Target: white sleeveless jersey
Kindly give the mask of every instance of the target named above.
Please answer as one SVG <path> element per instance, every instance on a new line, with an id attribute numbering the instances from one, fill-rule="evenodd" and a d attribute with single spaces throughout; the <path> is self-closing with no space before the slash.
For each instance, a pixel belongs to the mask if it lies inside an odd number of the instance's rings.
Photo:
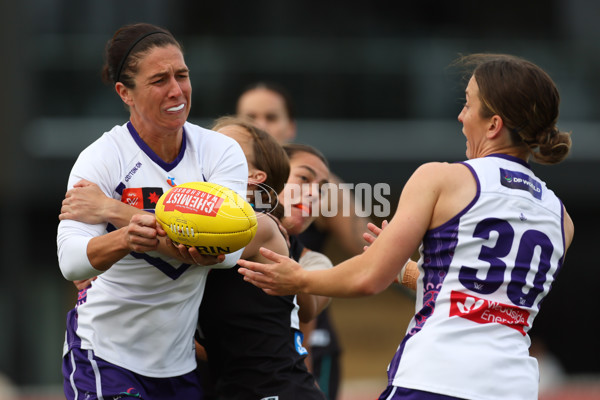
<path id="1" fill-rule="evenodd" d="M 88 290 L 80 293 L 74 316 L 69 318 L 64 352 L 73 347 L 92 349 L 99 358 L 148 377 L 173 377 L 192 371 L 196 367 L 193 337 L 197 321 L 197 316 L 209 268 L 184 264 L 155 252 L 143 253 L 131 253 L 100 275 Z M 160 195 L 174 185 L 192 181 L 209 181 L 229 187 L 245 198 L 247 183 L 247 164 L 243 153 L 237 142 L 223 135 L 188 123 L 184 124 L 184 137 L 179 157 L 173 163 L 164 163 L 142 140 L 129 122 L 122 126 L 116 126 L 83 151 L 72 169 L 68 184 L 69 189 L 80 179 L 86 179 L 99 185 L 106 195 L 142 209 L 152 211 Z M 109 225 L 90 225 L 72 221 L 60 221 L 57 238 L 59 261 L 69 258 L 66 249 L 70 241 L 102 235 L 113 228 Z M 239 256 L 239 251 L 236 257 L 230 254 L 224 264 L 234 266 Z"/>
<path id="2" fill-rule="evenodd" d="M 511 156 L 494 155 L 463 162 L 471 170 L 477 182 L 477 195 L 470 205 L 442 226 L 427 232 L 421 244 L 419 265 L 420 275 L 417 290 L 416 313 L 388 369 L 389 384 L 468 399 L 493 400 L 536 400 L 539 380 L 537 361 L 528 354 L 530 340 L 527 334 L 544 298 L 548 293 L 562 263 L 565 252 L 562 203 L 531 170 L 527 163 Z"/>

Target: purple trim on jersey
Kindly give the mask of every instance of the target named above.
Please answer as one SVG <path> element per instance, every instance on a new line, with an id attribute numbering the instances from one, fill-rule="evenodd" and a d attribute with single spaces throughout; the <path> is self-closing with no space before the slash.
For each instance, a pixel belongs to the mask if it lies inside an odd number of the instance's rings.
<path id="1" fill-rule="evenodd" d="M 429 392 L 406 388 L 393 386 L 389 385 L 385 390 L 380 396 L 377 400 L 461 400 L 460 398 L 454 397 Z"/>
<path id="2" fill-rule="evenodd" d="M 422 263 L 423 274 L 422 278 L 423 284 L 423 296 L 421 309 L 413 317 L 414 327 L 407 333 L 392 360 L 388 372 L 388 384 L 391 385 L 398 369 L 405 345 L 410 338 L 419 333 L 426 323 L 429 317 L 434 314 L 437 297 L 441 289 L 449 268 L 458 240 L 458 227 L 459 217 L 457 216 L 444 225 L 444 229 L 437 228 L 426 233 L 423 239 L 422 255 L 423 265 Z"/>
<path id="3" fill-rule="evenodd" d="M 100 398 L 109 399 L 153 399 L 157 400 L 186 399 L 201 400 L 205 397 L 199 381 L 199 376 L 195 370 L 183 375 L 175 377 L 155 378 L 143 376 L 108 362 L 96 356 L 93 351 L 75 348 L 65 355 L 62 362 L 63 384 L 64 393 L 67 400 L 95 400 Z"/>
<path id="4" fill-rule="evenodd" d="M 565 218 L 565 208 L 561 200 L 559 198 L 559 202 L 561 206 L 561 227 L 562 233 L 563 249 L 563 254 L 559 261 L 558 265 L 557 270 L 554 276 L 556 279 L 556 277 L 562 266 L 564 261 L 564 257 L 566 256 L 566 252 L 567 248 L 566 245 L 565 228 L 564 224 Z"/>
<path id="5" fill-rule="evenodd" d="M 422 263 L 423 276 L 419 278 L 423 281 L 423 293 L 422 308 L 413 316 L 414 326 L 405 336 L 391 362 L 388 371 L 388 384 L 391 386 L 399 366 L 403 351 L 408 340 L 422 329 L 430 316 L 434 313 L 437 297 L 441 289 L 454 255 L 454 251 L 458 242 L 458 234 L 460 218 L 476 204 L 481 194 L 481 185 L 475 170 L 469 165 L 463 162 L 466 167 L 470 170 L 476 182 L 476 194 L 472 201 L 461 211 L 445 223 L 433 229 L 427 231 L 422 241 Z"/>
<path id="6" fill-rule="evenodd" d="M 548 294 L 552 288 L 552 284 L 556 281 L 558 274 L 561 271 L 565 256 L 566 256 L 566 242 L 564 222 L 565 217 L 564 212 L 565 214 L 565 209 L 563 203 L 559 198 L 559 202 L 561 206 L 561 227 L 562 233 L 563 255 L 558 261 L 557 269 L 553 275 L 553 281 L 549 289 Z M 538 310 L 541 309 L 542 304 L 547 297 L 546 294 L 538 303 Z"/>
<path id="7" fill-rule="evenodd" d="M 154 162 L 166 171 L 169 171 L 176 167 L 182 159 L 185 153 L 186 147 L 186 132 L 184 127 L 183 129 L 181 149 L 177 157 L 173 162 L 169 163 L 162 160 L 143 140 L 139 135 L 135 128 L 129 120 L 127 126 L 132 137 L 137 144 L 144 153 Z"/>
<path id="8" fill-rule="evenodd" d="M 178 268 L 173 267 L 172 265 L 159 258 L 152 257 L 144 253 L 131 252 L 130 255 L 138 259 L 142 259 L 151 265 L 155 267 L 169 277 L 174 280 L 178 279 L 192 264 L 183 264 Z"/>
<path id="9" fill-rule="evenodd" d="M 76 333 L 78 326 L 78 319 L 77 308 L 75 307 L 68 312 L 66 322 L 66 342 L 69 349 L 75 348 L 79 348 L 81 345 L 81 340 Z"/>
<path id="10" fill-rule="evenodd" d="M 531 170 L 530 164 L 522 159 L 517 157 L 512 156 L 507 154 L 494 153 L 487 156 L 485 157 L 495 157 L 518 163 L 526 167 Z"/>

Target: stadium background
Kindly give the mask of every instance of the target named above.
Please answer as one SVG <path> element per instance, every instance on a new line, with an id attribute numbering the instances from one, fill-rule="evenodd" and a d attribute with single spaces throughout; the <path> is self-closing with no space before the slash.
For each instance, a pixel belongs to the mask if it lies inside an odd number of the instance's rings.
<path id="1" fill-rule="evenodd" d="M 199 2 L 176 0 L 87 1 L 27 0 L 0 3 L 1 93 L 2 142 L 0 146 L 0 167 L 3 190 L 0 199 L 1 232 L 0 335 L 0 371 L 18 387 L 22 397 L 37 398 L 60 391 L 60 364 L 65 314 L 74 302 L 74 287 L 63 279 L 57 267 L 55 237 L 57 218 L 69 170 L 79 151 L 109 128 L 127 118 L 123 106 L 112 90 L 100 82 L 103 46 L 115 29 L 125 23 L 145 21 L 165 26 L 184 44 L 187 62 L 192 71 L 193 105 L 190 120 L 206 127 L 216 117 L 233 112 L 236 97 L 246 85 L 258 80 L 275 80 L 290 89 L 298 114 L 298 140 L 323 149 L 335 172 L 348 183 L 389 183 L 393 191 L 388 198 L 393 206 L 406 178 L 421 162 L 437 160 L 455 161 L 464 158 L 464 143 L 456 117 L 461 108 L 464 87 L 447 67 L 458 54 L 482 51 L 512 53 L 529 59 L 546 69 L 558 85 L 562 98 L 560 129 L 573 131 L 574 146 L 571 157 L 557 167 L 533 166 L 563 199 L 576 224 L 575 240 L 563 270 L 532 332 L 560 362 L 571 384 L 587 386 L 598 381 L 600 348 L 595 328 L 599 313 L 598 224 L 600 119 L 600 3 L 590 0 L 507 0 L 502 3 L 460 0 L 451 2 L 349 1 L 229 1 Z M 383 388 L 385 368 L 406 327 L 412 305 L 410 294 L 394 289 L 369 299 L 336 300 L 332 307 L 344 346 L 344 384 L 374 381 Z"/>

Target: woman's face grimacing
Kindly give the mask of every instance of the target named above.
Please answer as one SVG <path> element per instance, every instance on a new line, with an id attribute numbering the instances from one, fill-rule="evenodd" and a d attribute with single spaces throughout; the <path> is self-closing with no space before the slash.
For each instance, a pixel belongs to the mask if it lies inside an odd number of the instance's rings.
<path id="1" fill-rule="evenodd" d="M 138 65 L 138 71 L 134 78 L 135 88 L 125 88 L 118 92 L 130 109 L 132 121 L 140 132 L 149 131 L 153 132 L 170 131 L 176 131 L 181 128 L 187 119 L 190 111 L 192 90 L 189 75 L 189 70 L 185 63 L 181 50 L 176 45 L 170 45 L 163 47 L 152 47 L 141 59 Z"/>
<path id="2" fill-rule="evenodd" d="M 313 154 L 301 151 L 294 153 L 290 159 L 290 174 L 285 187 L 279 197 L 285 211 L 284 217 L 281 222 L 291 235 L 296 235 L 302 232 L 318 217 L 320 210 L 315 207 L 320 207 L 321 193 L 321 189 L 324 184 L 328 183 L 329 175 L 329 170 L 325 163 L 318 157 Z"/>

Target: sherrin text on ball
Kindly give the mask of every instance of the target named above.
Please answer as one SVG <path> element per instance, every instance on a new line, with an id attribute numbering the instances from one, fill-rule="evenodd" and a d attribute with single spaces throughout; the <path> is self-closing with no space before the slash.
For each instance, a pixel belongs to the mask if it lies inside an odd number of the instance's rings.
<path id="1" fill-rule="evenodd" d="M 196 247 L 201 254 L 214 255 L 231 253 L 245 247 L 252 239 L 256 233 L 257 225 L 256 215 L 249 203 L 234 191 L 216 183 L 204 182 L 189 182 L 171 188 L 160 197 L 155 210 L 156 218 L 166 231 L 168 236 L 173 242 Z"/>

